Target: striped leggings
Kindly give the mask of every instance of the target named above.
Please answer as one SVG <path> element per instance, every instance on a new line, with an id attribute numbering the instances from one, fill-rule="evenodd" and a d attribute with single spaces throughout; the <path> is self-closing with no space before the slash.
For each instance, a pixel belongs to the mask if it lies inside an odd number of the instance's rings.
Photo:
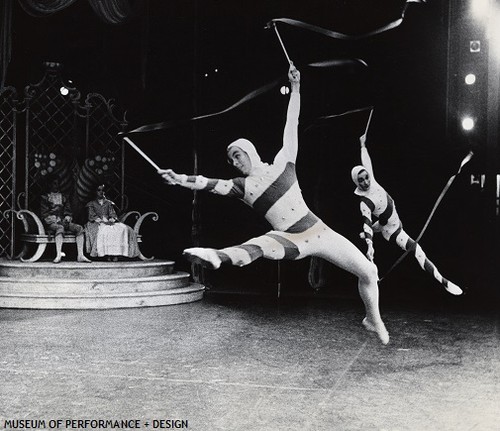
<path id="1" fill-rule="evenodd" d="M 421 246 L 412 239 L 403 229 L 401 223 L 398 228 L 394 231 L 382 227 L 381 231 L 383 236 L 385 239 L 398 245 L 402 249 L 406 251 L 409 250 L 415 257 L 422 269 L 430 274 L 440 283 L 446 288 L 454 284 L 442 276 L 435 265 L 427 257 Z"/>
<path id="2" fill-rule="evenodd" d="M 223 263 L 239 266 L 244 266 L 262 257 L 273 260 L 298 260 L 310 256 L 319 257 L 357 276 L 364 287 L 372 284 L 375 289 L 378 278 L 376 266 L 366 258 L 360 250 L 354 244 L 319 220 L 311 227 L 302 233 L 292 233 L 277 231 L 271 231 L 261 236 L 251 239 L 243 244 L 220 249 L 215 251 Z"/>
<path id="3" fill-rule="evenodd" d="M 262 257 L 272 260 L 296 260 L 305 257 L 322 243 L 321 239 L 322 233 L 325 241 L 329 233 L 330 229 L 325 226 L 319 227 L 319 223 L 302 233 L 290 233 L 278 231 L 271 231 L 261 236 L 253 238 L 240 245 L 231 246 L 215 251 L 223 263 L 239 266 L 245 266 Z"/>

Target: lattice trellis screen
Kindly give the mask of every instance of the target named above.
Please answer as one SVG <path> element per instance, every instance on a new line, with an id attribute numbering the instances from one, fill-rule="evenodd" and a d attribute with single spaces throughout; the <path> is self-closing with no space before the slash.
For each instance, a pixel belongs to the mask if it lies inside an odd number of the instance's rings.
<path id="1" fill-rule="evenodd" d="M 64 81 L 61 75 L 62 66 L 57 63 L 45 63 L 45 73 L 40 82 L 27 85 L 24 90 L 24 99 L 18 100 L 16 89 L 7 86 L 0 93 L 0 201 L 1 205 L 0 230 L 0 256 L 14 257 L 16 223 L 13 211 L 23 209 L 39 212 L 40 195 L 46 190 L 46 178 L 52 174 L 59 176 L 62 191 L 70 195 L 77 221 L 83 222 L 85 204 L 94 197 L 96 186 L 102 182 L 108 185 L 108 195 L 124 210 L 127 204 L 124 193 L 124 151 L 122 138 L 117 134 L 126 130 L 127 123 L 124 113 L 121 119 L 116 115 L 111 101 L 96 93 L 89 93 L 83 102 L 79 90 Z M 24 146 L 20 144 L 24 139 Z"/>
<path id="2" fill-rule="evenodd" d="M 6 256 L 13 257 L 14 251 L 15 225 L 14 214 L 8 210 L 15 210 L 16 186 L 16 123 L 17 119 L 16 106 L 17 93 L 15 89 L 11 87 L 6 87 L 0 94 L 0 211 L 0 256 Z"/>
<path id="3" fill-rule="evenodd" d="M 44 77 L 39 83 L 27 86 L 25 90 L 26 105 L 25 184 L 25 204 L 26 208 L 36 211 L 40 196 L 44 192 L 47 175 L 56 174 L 60 177 L 62 191 L 70 195 L 75 215 L 83 215 L 85 203 L 94 198 L 94 192 L 98 183 L 108 184 L 108 196 L 123 208 L 124 204 L 124 153 L 122 140 L 117 134 L 125 129 L 127 123 L 125 119 L 118 120 L 112 112 L 113 105 L 100 94 L 90 93 L 83 102 L 79 91 L 65 83 L 61 76 L 61 66 L 56 63 L 46 63 L 47 69 Z"/>
<path id="4" fill-rule="evenodd" d="M 74 176 L 78 168 L 79 148 L 78 117 L 80 93 L 76 89 L 68 87 L 63 81 L 60 74 L 60 64 L 49 64 L 44 77 L 39 83 L 30 85 L 25 88 L 26 112 L 25 161 L 25 207 L 37 212 L 40 196 L 46 189 L 46 176 L 52 173 L 60 176 L 62 191 L 70 194 L 74 188 Z"/>
<path id="5" fill-rule="evenodd" d="M 87 148 L 86 152 L 88 163 L 94 163 L 98 174 L 106 178 L 107 190 L 107 196 L 123 209 L 126 205 L 124 197 L 124 150 L 122 140 L 117 133 L 125 131 L 127 123 L 125 119 L 119 120 L 114 115 L 112 101 L 106 101 L 100 94 L 92 93 L 86 97 L 86 105 L 88 110 L 87 121 Z"/>

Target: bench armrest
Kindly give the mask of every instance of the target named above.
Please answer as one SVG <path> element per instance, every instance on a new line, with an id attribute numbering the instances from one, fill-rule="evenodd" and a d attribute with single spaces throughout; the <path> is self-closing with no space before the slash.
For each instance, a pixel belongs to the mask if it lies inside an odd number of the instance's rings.
<path id="1" fill-rule="evenodd" d="M 141 215 L 141 213 L 137 211 L 129 211 L 119 217 L 119 221 L 126 224 L 129 224 L 137 235 L 140 235 L 140 229 L 142 225 L 146 218 L 151 217 L 153 221 L 156 221 L 160 218 L 156 212 L 148 212 Z M 135 219 L 135 222 L 130 220 Z"/>
<path id="2" fill-rule="evenodd" d="M 22 221 L 24 229 L 26 234 L 46 235 L 46 232 L 42 222 L 38 216 L 34 212 L 24 209 L 19 210 L 8 210 L 4 212 L 4 217 L 7 217 L 9 212 L 14 213 L 18 219 Z"/>

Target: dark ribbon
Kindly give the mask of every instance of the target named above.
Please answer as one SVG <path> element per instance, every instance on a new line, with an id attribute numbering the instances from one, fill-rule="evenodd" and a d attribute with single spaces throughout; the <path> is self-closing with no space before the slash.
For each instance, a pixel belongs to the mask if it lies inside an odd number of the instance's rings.
<path id="1" fill-rule="evenodd" d="M 398 27 L 403 22 L 405 13 L 409 3 L 422 3 L 426 0 L 408 0 L 405 4 L 401 13 L 401 17 L 383 26 L 364 34 L 356 35 L 351 35 L 334 31 L 293 19 L 285 18 L 280 18 L 272 19 L 267 25 L 267 27 L 272 27 L 274 23 L 280 22 L 322 34 L 328 37 L 343 40 L 358 40 L 373 36 Z"/>
<path id="2" fill-rule="evenodd" d="M 315 119 L 311 124 L 306 127 L 305 126 L 304 132 L 305 132 L 311 128 L 317 126 L 317 123 L 322 120 L 328 120 L 334 118 L 336 118 L 355 113 L 368 111 L 369 110 L 373 110 L 374 106 L 364 106 L 366 107 L 356 108 L 339 113 L 322 116 Z"/>
<path id="3" fill-rule="evenodd" d="M 184 120 L 174 120 L 161 122 L 142 126 L 125 133 L 128 134 L 155 131 L 170 128 L 182 124 L 223 114 L 274 88 L 282 80 L 279 78 L 251 92 L 224 110 L 191 118 Z M 285 18 L 279 18 L 271 20 L 268 24 L 268 27 L 275 27 L 277 22 L 281 22 L 323 34 L 329 37 L 346 40 L 356 40 L 372 36 L 387 31 L 396 27 L 402 23 L 408 3 L 415 2 L 421 3 L 424 0 L 408 0 L 405 4 L 401 18 L 394 21 L 368 33 L 360 35 L 351 35 L 329 30 L 296 20 Z M 308 66 L 313 67 L 329 67 L 350 64 L 360 64 L 366 67 L 367 65 L 362 59 L 333 59 L 310 63 Z M 331 118 L 365 110 L 367 107 L 342 113 L 320 118 L 321 119 Z"/>
<path id="4" fill-rule="evenodd" d="M 249 93 L 227 108 L 217 112 L 198 116 L 183 120 L 173 120 L 142 126 L 125 133 L 127 135 L 133 133 L 148 132 L 170 128 L 185 123 L 197 120 L 208 118 L 215 116 L 220 115 L 229 111 L 274 88 L 276 86 L 283 80 L 279 78 Z"/>
<path id="5" fill-rule="evenodd" d="M 275 23 L 280 22 L 284 23 L 301 28 L 318 33 L 319 33 L 331 38 L 343 40 L 358 40 L 373 36 L 380 33 L 390 30 L 399 26 L 403 22 L 403 18 L 400 18 L 370 32 L 358 35 L 350 35 L 330 30 L 317 26 L 313 25 L 300 21 L 292 19 L 286 18 L 277 18 L 270 21 L 270 23 Z"/>
<path id="6" fill-rule="evenodd" d="M 417 244 L 421 239 L 425 232 L 438 206 L 457 176 L 459 175 L 463 167 L 470 161 L 474 154 L 471 150 L 466 156 L 462 161 L 458 170 L 457 173 L 451 176 L 442 191 L 433 207 L 433 208 L 424 225 L 413 246 L 405 251 L 400 257 L 389 269 L 386 273 L 379 281 L 382 281 L 408 254 L 414 250 Z"/>
<path id="7" fill-rule="evenodd" d="M 408 0 L 405 4 L 400 18 L 367 33 L 359 35 L 350 35 L 330 30 L 292 19 L 288 18 L 276 18 L 268 22 L 267 27 L 275 27 L 277 22 L 280 22 L 313 31 L 335 39 L 350 40 L 364 39 L 397 27 L 403 22 L 404 15 L 409 3 L 421 3 L 426 0 Z M 281 78 L 279 78 L 251 92 L 224 110 L 183 120 L 164 121 L 159 123 L 145 125 L 129 131 L 124 134 L 148 132 L 165 129 L 176 126 L 180 124 L 211 117 L 223 114 L 233 109 L 270 90 L 280 83 Z M 335 59 L 311 63 L 307 66 L 314 67 L 327 67 L 356 63 L 366 66 L 365 61 L 358 59 Z M 360 108 L 362 109 L 349 111 L 341 114 L 337 114 L 326 117 L 321 117 L 321 119 L 331 118 L 349 114 L 353 112 L 363 111 L 368 108 Z"/>
<path id="8" fill-rule="evenodd" d="M 120 134 L 123 135 L 127 135 L 135 133 L 149 132 L 153 131 L 166 129 L 170 128 L 193 121 L 199 120 L 216 116 L 226 113 L 247 102 L 269 91 L 278 85 L 282 80 L 282 78 L 278 78 L 268 83 L 249 93 L 230 106 L 220 111 L 181 120 L 171 120 L 142 126 L 127 132 Z M 367 68 L 367 64 L 362 59 L 332 59 L 307 64 L 311 67 L 330 67 L 359 64 Z M 326 119 L 366 110 L 372 107 L 366 107 L 344 112 L 344 113 L 321 117 L 316 120 Z"/>
<path id="9" fill-rule="evenodd" d="M 296 20 L 287 18 L 279 18 L 271 20 L 267 25 L 268 28 L 275 27 L 277 22 L 281 22 L 323 34 L 329 37 L 345 40 L 356 40 L 368 37 L 390 30 L 399 26 L 403 21 L 405 12 L 409 3 L 422 3 L 426 0 L 408 0 L 405 4 L 400 18 L 370 32 L 359 35 L 350 35 L 326 29 Z M 227 112 L 274 88 L 281 81 L 281 77 L 251 92 L 226 109 L 213 113 L 203 115 L 184 120 L 174 120 L 161 122 L 142 126 L 125 133 L 128 134 L 155 131 L 169 128 L 188 122 L 207 118 L 219 115 Z M 357 59 L 335 59 L 318 62 L 310 63 L 309 66 L 314 67 L 327 67 L 357 63 L 367 66 L 363 60 Z M 368 108 L 363 108 L 358 110 L 348 111 L 344 113 L 320 118 L 323 119 L 330 118 L 364 110 Z"/>

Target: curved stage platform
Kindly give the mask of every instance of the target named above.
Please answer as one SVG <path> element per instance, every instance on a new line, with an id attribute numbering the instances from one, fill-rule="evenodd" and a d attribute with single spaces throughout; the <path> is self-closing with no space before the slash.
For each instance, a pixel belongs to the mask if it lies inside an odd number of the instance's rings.
<path id="1" fill-rule="evenodd" d="M 0 308 L 59 309 L 99 309 L 162 306 L 197 301 L 203 297 L 204 286 L 190 281 L 190 273 L 174 271 L 174 262 L 158 259 L 150 261 L 102 262 L 82 263 L 71 261 L 64 261 L 58 264 L 50 262 L 38 262 L 30 263 L 0 259 Z"/>

